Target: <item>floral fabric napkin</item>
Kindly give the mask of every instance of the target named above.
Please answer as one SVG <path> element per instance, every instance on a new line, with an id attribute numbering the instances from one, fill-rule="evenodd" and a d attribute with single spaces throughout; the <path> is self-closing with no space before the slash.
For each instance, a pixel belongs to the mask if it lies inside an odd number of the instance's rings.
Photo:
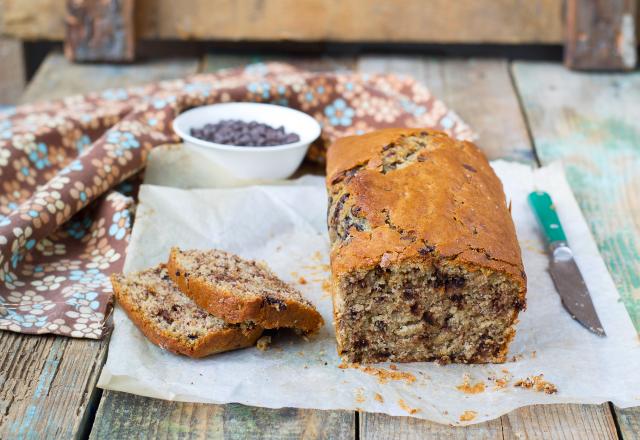
<path id="1" fill-rule="evenodd" d="M 183 110 L 199 105 L 232 101 L 257 101 L 289 106 L 307 112 L 323 125 L 322 141 L 313 145 L 309 152 L 309 159 L 322 162 L 326 145 L 338 137 L 386 127 L 409 126 L 439 128 L 460 139 L 472 138 L 471 130 L 425 88 L 410 78 L 390 75 L 366 75 L 354 73 L 309 73 L 281 63 L 267 63 L 125 89 L 115 89 L 20 107 L 0 114 L 0 329 L 26 333 L 50 333 L 82 338 L 101 338 L 105 329 L 105 317 L 110 309 L 112 293 L 108 274 L 121 270 L 133 220 L 136 182 L 149 150 L 155 146 L 178 141 L 171 128 L 172 119 Z"/>

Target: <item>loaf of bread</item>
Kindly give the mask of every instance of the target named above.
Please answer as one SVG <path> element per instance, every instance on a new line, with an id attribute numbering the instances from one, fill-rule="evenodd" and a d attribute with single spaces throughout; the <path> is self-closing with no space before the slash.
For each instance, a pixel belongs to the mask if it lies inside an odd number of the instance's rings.
<path id="1" fill-rule="evenodd" d="M 305 299 L 297 289 L 281 280 L 264 264 L 254 261 L 243 259 L 236 255 L 220 250 L 183 250 L 176 247 L 171 249 L 168 263 L 169 275 L 186 295 L 190 297 L 199 307 L 229 323 L 236 323 L 251 321 L 266 329 L 291 328 L 307 333 L 313 333 L 319 330 L 323 324 L 322 316 L 309 301 Z"/>
<path id="2" fill-rule="evenodd" d="M 251 322 L 230 324 L 198 308 L 195 303 L 180 291 L 170 278 L 164 264 L 129 275 L 113 274 L 111 279 L 116 299 L 134 323 L 151 342 L 172 352 L 192 357 L 200 357 L 253 345 L 262 333 L 262 328 Z"/>
<path id="3" fill-rule="evenodd" d="M 441 132 L 422 129 L 388 129 L 364 135 L 341 138 L 329 148 L 327 160 L 327 185 L 329 196 L 328 223 L 330 237 L 334 319 L 339 352 L 346 362 L 427 361 L 473 363 L 504 362 L 518 314 L 525 306 L 526 280 L 514 226 L 500 181 L 479 149 L 473 143 L 456 141 Z"/>

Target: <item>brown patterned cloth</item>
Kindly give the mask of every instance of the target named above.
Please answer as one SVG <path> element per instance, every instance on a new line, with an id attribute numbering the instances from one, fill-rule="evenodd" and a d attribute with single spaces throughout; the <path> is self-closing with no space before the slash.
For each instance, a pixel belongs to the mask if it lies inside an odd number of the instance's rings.
<path id="1" fill-rule="evenodd" d="M 270 63 L 250 66 L 126 89 L 117 89 L 20 107 L 10 112 L 0 113 L 0 329 L 26 333 L 49 333 L 95 339 L 102 337 L 106 311 L 110 306 L 112 293 L 108 276 L 122 267 L 132 224 L 134 183 L 127 179 L 142 171 L 149 150 L 157 145 L 178 141 L 171 128 L 171 120 L 185 108 L 211 103 L 233 101 L 258 101 L 290 106 L 309 113 L 322 123 L 324 144 L 340 136 L 393 126 L 423 126 L 443 129 L 458 138 L 471 138 L 470 129 L 426 89 L 411 79 L 389 75 L 365 75 L 353 73 L 309 73 L 284 64 Z M 323 160 L 324 150 L 319 142 L 308 154 L 312 160 Z"/>

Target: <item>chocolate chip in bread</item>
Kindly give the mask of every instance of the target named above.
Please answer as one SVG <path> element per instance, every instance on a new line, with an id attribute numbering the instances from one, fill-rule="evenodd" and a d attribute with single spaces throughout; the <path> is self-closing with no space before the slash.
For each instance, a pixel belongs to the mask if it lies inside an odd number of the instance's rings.
<path id="1" fill-rule="evenodd" d="M 334 314 L 339 354 L 348 362 L 421 361 L 461 362 L 466 363 L 504 362 L 509 343 L 513 337 L 516 318 L 525 305 L 526 280 L 513 222 L 507 207 L 501 183 L 480 150 L 472 143 L 455 141 L 444 133 L 422 129 L 390 129 L 337 140 L 328 151 L 327 186 L 329 197 L 328 223 L 330 235 Z"/>
<path id="2" fill-rule="evenodd" d="M 230 324 L 202 310 L 176 286 L 169 276 L 164 264 L 129 275 L 113 274 L 111 279 L 116 299 L 134 323 L 148 339 L 157 345 L 170 351 L 192 357 L 202 357 L 211 354 L 236 349 L 253 345 L 262 333 L 262 328 L 251 322 Z"/>
<path id="3" fill-rule="evenodd" d="M 198 306 L 212 314 L 231 323 L 251 321 L 266 329 L 279 328 L 293 328 L 308 334 L 318 331 L 324 323 L 322 317 L 312 304 L 302 296 L 298 290 L 278 278 L 266 265 L 253 261 L 243 259 L 234 254 L 219 250 L 183 250 L 172 248 L 168 264 L 169 274 L 178 285 Z"/>

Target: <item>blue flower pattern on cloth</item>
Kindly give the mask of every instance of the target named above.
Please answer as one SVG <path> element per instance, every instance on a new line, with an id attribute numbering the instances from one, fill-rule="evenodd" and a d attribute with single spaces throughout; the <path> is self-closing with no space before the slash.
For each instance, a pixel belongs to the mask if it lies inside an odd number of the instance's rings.
<path id="1" fill-rule="evenodd" d="M 91 143 L 90 137 L 86 135 L 82 135 L 76 142 L 76 148 L 78 152 L 78 153 L 82 153 Z"/>
<path id="2" fill-rule="evenodd" d="M 123 148 L 128 149 L 139 148 L 140 145 L 134 134 L 130 132 L 113 131 L 108 134 L 107 138 L 107 142 L 112 144 L 121 146 Z"/>
<path id="3" fill-rule="evenodd" d="M 130 211 L 126 210 L 115 212 L 112 218 L 113 222 L 108 231 L 109 235 L 114 237 L 118 240 L 122 240 L 124 238 L 127 231 L 130 225 Z"/>
<path id="4" fill-rule="evenodd" d="M 48 151 L 47 146 L 43 143 L 39 143 L 34 150 L 29 153 L 29 159 L 35 166 L 39 170 L 40 170 L 51 165 L 48 155 Z"/>
<path id="5" fill-rule="evenodd" d="M 336 126 L 350 126 L 352 123 L 352 119 L 355 114 L 354 109 L 348 106 L 344 100 L 340 98 L 338 98 L 331 104 L 325 108 L 324 113 L 327 117 L 331 125 Z"/>

